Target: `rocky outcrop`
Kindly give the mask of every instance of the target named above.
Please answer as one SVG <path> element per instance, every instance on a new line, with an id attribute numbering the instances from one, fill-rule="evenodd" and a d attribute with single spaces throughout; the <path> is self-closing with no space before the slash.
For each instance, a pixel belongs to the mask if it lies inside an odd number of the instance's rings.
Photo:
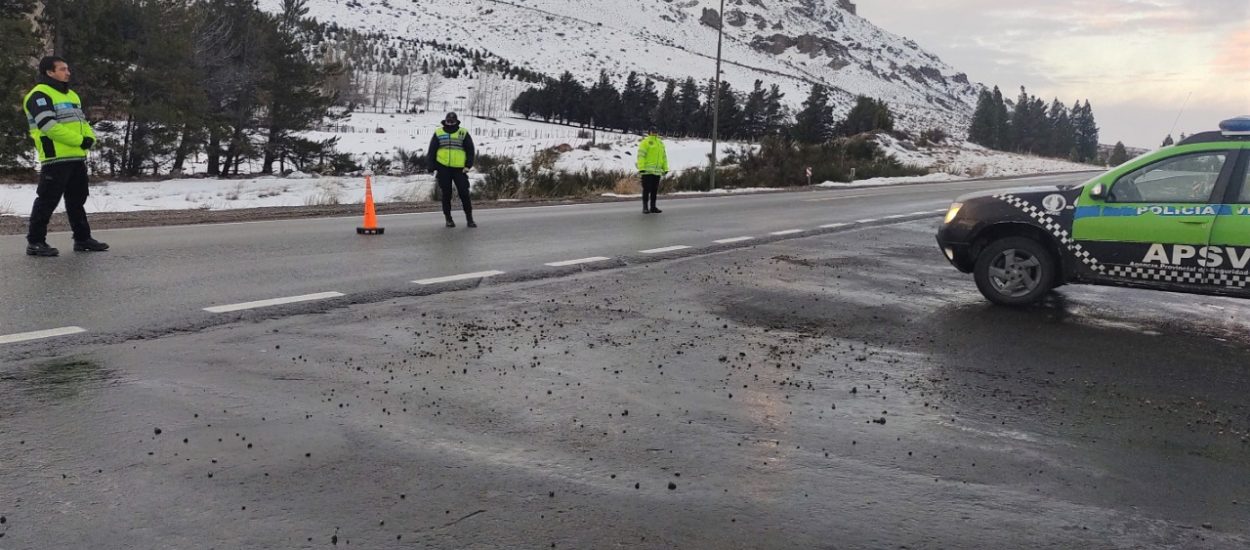
<path id="1" fill-rule="evenodd" d="M 793 37 L 781 34 L 775 34 L 767 37 L 761 36 L 755 37 L 751 44 L 754 49 L 775 55 L 779 55 L 792 48 L 796 48 L 799 53 L 806 54 L 813 58 L 823 56 L 840 58 L 847 52 L 847 48 L 841 44 L 833 40 L 809 34 Z"/>
<path id="2" fill-rule="evenodd" d="M 719 14 L 717 10 L 708 8 L 704 8 L 700 19 L 700 23 L 714 29 L 721 29 L 721 24 Z"/>

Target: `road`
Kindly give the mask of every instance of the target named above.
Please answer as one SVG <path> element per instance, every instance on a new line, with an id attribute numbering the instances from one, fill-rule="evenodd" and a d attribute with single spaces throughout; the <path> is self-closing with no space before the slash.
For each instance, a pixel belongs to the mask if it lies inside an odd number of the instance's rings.
<path id="1" fill-rule="evenodd" d="M 749 236 L 766 237 L 771 233 L 945 208 L 955 196 L 973 190 L 1082 181 L 1081 174 L 1008 181 L 986 181 L 868 189 L 854 189 L 663 201 L 661 216 L 643 216 L 634 202 L 478 211 L 479 228 L 470 230 L 461 222 L 457 229 L 444 229 L 439 212 L 381 217 L 386 234 L 378 238 L 355 235 L 358 219 L 315 219 L 223 225 L 168 227 L 98 231 L 96 236 L 114 247 L 105 254 L 71 253 L 69 234 L 53 234 L 48 240 L 64 254 L 56 259 L 22 257 L 22 236 L 0 237 L 0 250 L 12 251 L 0 265 L 0 336 L 78 326 L 94 335 L 160 334 L 173 328 L 192 329 L 217 321 L 204 308 L 325 293 L 340 293 L 366 300 L 381 293 L 403 294 L 413 288 L 412 281 L 469 273 L 529 269 L 550 263 L 594 257 L 619 258 L 670 246 L 708 247 L 718 240 Z"/>
<path id="2" fill-rule="evenodd" d="M 522 249 L 511 260 L 458 266 L 528 273 L 411 292 L 406 279 L 447 274 L 446 270 L 404 271 L 340 300 L 223 314 L 223 321 L 191 329 L 75 335 L 0 347 L 0 548 L 369 548 L 373 549 L 556 548 L 698 549 L 879 548 L 1112 548 L 1243 549 L 1250 539 L 1250 305 L 1244 300 L 1093 287 L 1064 286 L 1035 308 L 1011 309 L 988 305 L 969 277 L 951 269 L 933 243 L 934 214 L 763 239 L 765 232 L 916 212 L 942 197 L 904 199 L 879 189 L 784 197 L 819 218 L 786 217 L 752 228 L 759 241 L 713 245 L 742 227 L 688 228 L 687 239 L 625 237 L 616 248 Z M 605 269 L 529 270 L 529 265 L 593 254 L 618 255 Z M 863 204 L 816 207 L 793 201 L 872 192 L 886 195 Z M 683 242 L 695 248 L 653 258 L 637 253 L 646 246 Z M 582 207 L 530 211 L 532 224 Z M 671 212 L 700 209 L 702 200 L 670 201 Z"/>

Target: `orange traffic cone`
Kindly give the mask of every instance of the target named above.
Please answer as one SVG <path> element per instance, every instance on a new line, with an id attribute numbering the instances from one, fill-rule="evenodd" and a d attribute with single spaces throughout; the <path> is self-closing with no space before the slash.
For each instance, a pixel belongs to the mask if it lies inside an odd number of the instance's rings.
<path id="1" fill-rule="evenodd" d="M 363 227 L 357 227 L 357 233 L 363 235 L 380 235 L 384 234 L 384 228 L 378 226 L 371 185 L 372 173 L 366 171 L 365 207 Z"/>

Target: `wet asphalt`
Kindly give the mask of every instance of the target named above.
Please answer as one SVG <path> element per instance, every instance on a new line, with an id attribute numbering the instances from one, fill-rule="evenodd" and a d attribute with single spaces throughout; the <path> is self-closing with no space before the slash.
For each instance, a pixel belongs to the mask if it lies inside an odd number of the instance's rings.
<path id="1" fill-rule="evenodd" d="M 665 214 L 644 217 L 635 201 L 523 208 L 478 209 L 479 229 L 466 229 L 462 212 L 454 213 L 460 227 L 446 229 L 440 212 L 380 216 L 386 235 L 368 238 L 355 234 L 361 218 L 316 218 L 249 223 L 100 230 L 94 235 L 114 247 L 107 253 L 74 253 L 68 233 L 51 234 L 49 242 L 63 251 L 59 258 L 27 258 L 23 234 L 0 237 L 0 336 L 74 326 L 96 335 L 161 334 L 173 327 L 189 330 L 213 321 L 203 308 L 329 292 L 372 300 L 367 294 L 410 291 L 414 280 L 493 270 L 512 272 L 540 267 L 547 263 L 594 257 L 618 258 L 654 248 L 681 245 L 704 248 L 719 239 L 767 235 L 772 232 L 945 208 L 954 197 L 975 190 L 1085 181 L 1089 173 L 1004 180 L 970 181 L 877 188 L 837 189 L 661 201 Z"/>
<path id="2" fill-rule="evenodd" d="M 52 349 L 4 363 L 0 382 L 0 548 L 1159 548 L 1244 548 L 1250 545 L 1250 301 L 1118 289 L 1064 287 L 1042 306 L 1018 310 L 992 307 L 978 295 L 970 278 L 948 266 L 932 242 L 936 219 L 849 229 L 714 253 L 532 280 L 489 280 L 452 291 L 266 317 L 151 338 Z"/>

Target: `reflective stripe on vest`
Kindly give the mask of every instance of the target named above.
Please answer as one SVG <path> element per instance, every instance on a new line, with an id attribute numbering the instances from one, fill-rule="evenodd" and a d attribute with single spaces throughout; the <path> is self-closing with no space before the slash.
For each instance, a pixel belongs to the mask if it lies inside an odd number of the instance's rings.
<path id="1" fill-rule="evenodd" d="M 467 131 L 463 128 L 458 129 L 453 135 L 440 128 L 436 132 L 436 136 L 439 141 L 439 147 L 436 158 L 438 163 L 449 168 L 465 168 L 467 157 L 464 147 Z"/>

